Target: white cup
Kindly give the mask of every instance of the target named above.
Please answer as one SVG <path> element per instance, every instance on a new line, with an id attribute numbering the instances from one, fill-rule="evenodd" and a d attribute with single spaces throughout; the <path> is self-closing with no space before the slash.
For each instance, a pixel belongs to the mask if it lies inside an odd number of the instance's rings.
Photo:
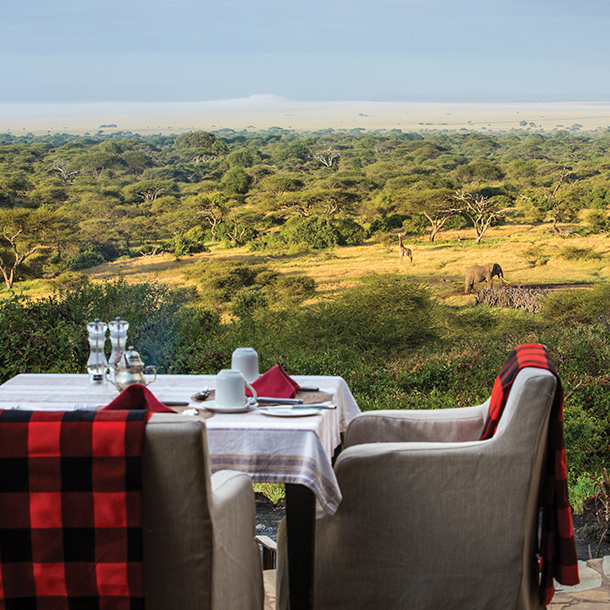
<path id="1" fill-rule="evenodd" d="M 236 349 L 233 353 L 231 367 L 234 370 L 239 370 L 243 375 L 247 383 L 251 383 L 259 377 L 258 356 L 257 352 L 253 348 L 247 347 L 242 347 Z"/>
<path id="2" fill-rule="evenodd" d="M 234 409 L 245 408 L 250 403 L 256 402 L 257 398 L 257 393 L 245 380 L 241 372 L 233 369 L 223 369 L 216 375 L 215 404 L 216 407 L 228 409 Z M 247 386 L 253 394 L 252 398 L 246 397 L 245 390 Z"/>

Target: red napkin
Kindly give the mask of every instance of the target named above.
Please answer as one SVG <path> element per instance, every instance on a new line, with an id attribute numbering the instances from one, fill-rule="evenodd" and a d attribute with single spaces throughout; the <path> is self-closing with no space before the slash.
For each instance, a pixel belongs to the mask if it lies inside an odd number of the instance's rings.
<path id="1" fill-rule="evenodd" d="M 300 386 L 293 380 L 289 376 L 279 365 L 275 365 L 251 384 L 259 396 L 282 398 L 295 398 L 297 390 L 300 390 Z M 246 395 L 252 396 L 250 390 L 246 388 Z"/>
<path id="2" fill-rule="evenodd" d="M 153 412 L 166 412 L 177 413 L 176 411 L 162 404 L 152 393 L 146 386 L 139 384 L 132 384 L 124 390 L 110 403 L 99 411 L 108 410 L 147 410 Z"/>

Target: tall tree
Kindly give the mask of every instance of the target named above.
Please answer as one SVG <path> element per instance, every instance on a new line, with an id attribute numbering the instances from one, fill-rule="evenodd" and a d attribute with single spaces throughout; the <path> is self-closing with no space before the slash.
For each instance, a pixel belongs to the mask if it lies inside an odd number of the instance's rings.
<path id="1" fill-rule="evenodd" d="M 9 291 L 12 287 L 18 270 L 24 262 L 38 251 L 50 247 L 59 240 L 61 231 L 65 226 L 64 218 L 58 214 L 45 209 L 33 211 L 22 209 L 15 209 L 11 210 L 3 210 L 0 214 L 1 235 L 0 240 L 0 270 Z"/>
<path id="2" fill-rule="evenodd" d="M 224 142 L 208 132 L 204 131 L 198 131 L 181 134 L 177 137 L 174 145 L 177 152 L 195 163 L 206 162 L 216 158 L 227 154 L 228 148 Z"/>
<path id="3" fill-rule="evenodd" d="M 514 208 L 510 206 L 503 206 L 499 199 L 492 197 L 491 198 L 479 193 L 470 193 L 463 190 L 457 190 L 454 196 L 456 204 L 456 210 L 461 212 L 470 218 L 473 223 L 475 231 L 477 244 L 479 244 L 488 228 L 507 211 Z"/>
<path id="4" fill-rule="evenodd" d="M 436 235 L 450 218 L 454 216 L 458 213 L 453 200 L 453 192 L 449 189 L 442 188 L 419 191 L 411 193 L 404 207 L 406 211 L 412 214 L 421 214 L 428 220 L 430 227 L 428 237 L 430 242 L 434 242 Z"/>

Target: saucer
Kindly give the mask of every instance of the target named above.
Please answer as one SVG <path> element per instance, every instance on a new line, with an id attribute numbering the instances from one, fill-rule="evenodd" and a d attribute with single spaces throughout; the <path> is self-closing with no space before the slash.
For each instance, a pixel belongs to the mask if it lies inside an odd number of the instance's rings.
<path id="1" fill-rule="evenodd" d="M 234 413 L 245 413 L 253 410 L 257 407 L 257 403 L 249 403 L 245 406 L 233 407 L 226 407 L 216 406 L 215 401 L 207 401 L 199 407 L 210 411 L 218 414 L 225 413 L 229 414 Z"/>

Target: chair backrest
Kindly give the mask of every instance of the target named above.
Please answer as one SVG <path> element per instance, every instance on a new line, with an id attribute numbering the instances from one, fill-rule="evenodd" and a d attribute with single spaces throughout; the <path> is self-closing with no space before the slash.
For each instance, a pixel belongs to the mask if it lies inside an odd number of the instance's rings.
<path id="1" fill-rule="evenodd" d="M 201 419 L 154 413 L 146 425 L 143 471 L 144 574 L 144 580 L 147 610 L 208 610 L 212 608 L 212 558 L 213 540 L 210 510 L 210 471 L 205 424 Z"/>

